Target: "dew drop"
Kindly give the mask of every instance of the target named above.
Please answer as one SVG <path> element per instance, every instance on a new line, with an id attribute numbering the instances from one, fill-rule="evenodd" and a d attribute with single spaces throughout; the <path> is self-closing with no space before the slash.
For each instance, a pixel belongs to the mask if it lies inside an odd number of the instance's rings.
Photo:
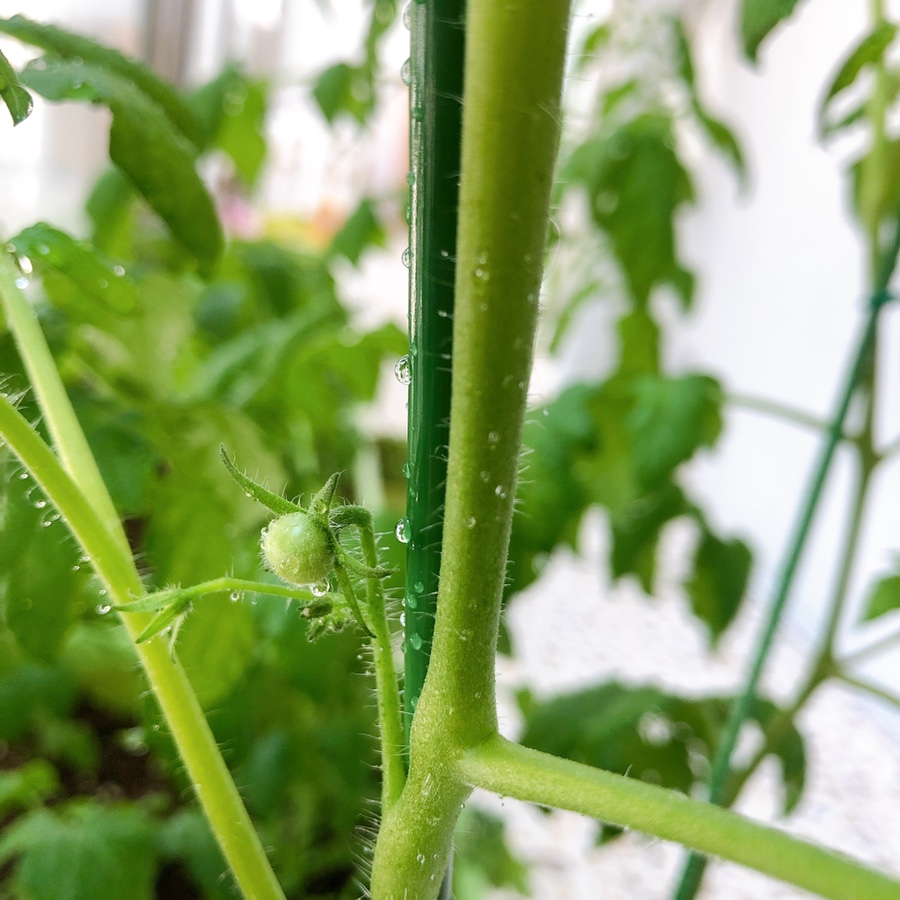
<path id="1" fill-rule="evenodd" d="M 24 480 L 28 479 L 29 475 L 29 473 L 27 472 L 23 472 L 19 474 L 19 478 L 20 480 Z"/>
<path id="2" fill-rule="evenodd" d="M 490 431 L 487 436 L 489 444 L 495 445 L 499 442 L 500 438 L 499 432 L 495 431 Z"/>
<path id="3" fill-rule="evenodd" d="M 480 471 L 480 478 L 482 482 L 487 483 L 490 481 L 490 474 L 487 470 Z"/>
<path id="4" fill-rule="evenodd" d="M 411 474 L 411 468 L 409 462 L 405 462 L 402 468 L 402 473 L 407 480 Z"/>
<path id="5" fill-rule="evenodd" d="M 395 528 L 395 535 L 398 541 L 405 544 L 409 542 L 411 526 L 408 518 L 402 517 L 398 522 Z"/>
<path id="6" fill-rule="evenodd" d="M 412 259 L 411 255 L 411 251 L 409 247 L 408 247 L 403 251 L 401 259 L 403 264 L 406 268 L 410 268 Z"/>
<path id="7" fill-rule="evenodd" d="M 394 368 L 394 373 L 398 381 L 404 385 L 409 385 L 412 380 L 412 374 L 409 357 L 404 356 L 399 359 Z"/>
<path id="8" fill-rule="evenodd" d="M 42 244 L 37 245 L 36 250 L 39 255 L 44 256 L 50 252 L 50 248 L 45 244 L 41 243 Z"/>
<path id="9" fill-rule="evenodd" d="M 410 59 L 407 59 L 403 64 L 400 72 L 401 78 L 404 84 L 408 85 L 412 82 L 411 63 Z"/>
<path id="10" fill-rule="evenodd" d="M 507 495 L 505 490 L 502 485 L 499 484 L 495 487 L 494 494 L 501 499 L 505 499 Z"/>
<path id="11" fill-rule="evenodd" d="M 421 635 L 417 633 L 412 633 L 409 637 L 409 643 L 412 648 L 416 650 L 421 649 L 423 642 Z"/>
<path id="12" fill-rule="evenodd" d="M 406 605 L 411 609 L 416 609 L 418 605 L 418 599 L 415 594 L 410 594 L 406 599 Z"/>
<path id="13" fill-rule="evenodd" d="M 414 106 L 410 108 L 410 116 L 413 120 L 417 121 L 421 121 L 424 117 L 424 110 L 419 106 Z"/>
<path id="14" fill-rule="evenodd" d="M 241 598 L 241 594 L 238 590 L 233 590 L 230 594 L 230 600 L 233 602 L 238 602 Z"/>
<path id="15" fill-rule="evenodd" d="M 424 854 L 423 853 L 419 853 L 416 857 L 417 862 L 421 865 L 424 865 L 426 858 Z"/>
<path id="16" fill-rule="evenodd" d="M 23 290 L 28 287 L 29 282 L 27 278 L 23 276 L 20 276 L 15 279 L 15 283 L 16 287 Z"/>
<path id="17" fill-rule="evenodd" d="M 36 509 L 44 509 L 47 505 L 47 500 L 42 499 L 35 501 L 34 505 Z"/>
<path id="18" fill-rule="evenodd" d="M 105 615 L 111 611 L 111 605 L 107 604 L 97 605 L 96 612 L 101 615 Z"/>
<path id="19" fill-rule="evenodd" d="M 421 581 L 417 581 L 413 586 L 414 591 L 419 594 L 424 593 L 424 585 Z"/>
<path id="20" fill-rule="evenodd" d="M 313 595 L 317 597 L 322 597 L 327 593 L 328 585 L 327 581 L 322 581 L 310 586 L 310 589 Z"/>
<path id="21" fill-rule="evenodd" d="M 407 3 L 403 10 L 402 17 L 402 21 L 405 28 L 410 29 L 411 27 L 411 3 Z"/>
<path id="22" fill-rule="evenodd" d="M 114 265 L 113 270 L 114 274 L 118 277 L 123 277 L 125 274 L 125 268 L 120 265 Z"/>
<path id="23" fill-rule="evenodd" d="M 413 186 L 415 184 L 416 180 L 415 174 L 411 170 L 406 177 L 406 181 L 409 186 Z"/>
<path id="24" fill-rule="evenodd" d="M 469 516 L 466 520 L 465 524 L 468 529 L 473 529 L 476 524 L 476 520 L 474 516 Z"/>

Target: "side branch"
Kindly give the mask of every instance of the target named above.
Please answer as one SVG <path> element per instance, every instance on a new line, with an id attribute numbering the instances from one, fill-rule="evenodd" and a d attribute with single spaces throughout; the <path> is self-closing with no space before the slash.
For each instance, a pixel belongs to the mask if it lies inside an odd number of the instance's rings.
<path id="1" fill-rule="evenodd" d="M 457 764 L 463 778 L 471 787 L 481 787 L 509 797 L 569 810 L 679 843 L 694 850 L 744 865 L 832 900 L 896 900 L 900 895 L 900 882 L 825 849 L 750 820 L 728 810 L 638 781 L 532 750 L 496 737 L 465 753 Z"/>

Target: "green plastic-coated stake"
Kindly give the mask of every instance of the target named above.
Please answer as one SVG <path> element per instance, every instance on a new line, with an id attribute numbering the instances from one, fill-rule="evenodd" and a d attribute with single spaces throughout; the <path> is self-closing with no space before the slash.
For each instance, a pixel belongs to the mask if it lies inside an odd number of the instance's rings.
<path id="1" fill-rule="evenodd" d="M 405 723 L 408 740 L 409 725 L 425 678 L 432 639 L 440 563 L 449 430 L 456 239 L 460 160 L 464 42 L 464 0 L 432 0 L 411 5 L 410 114 L 411 201 L 410 206 L 410 324 L 408 450 L 407 557 L 405 655 Z"/>
<path id="2" fill-rule="evenodd" d="M 845 377 L 842 390 L 789 547 L 767 618 L 766 626 L 758 641 L 743 689 L 732 706 L 713 759 L 708 788 L 708 798 L 711 803 L 722 804 L 726 790 L 732 756 L 743 724 L 747 718 L 755 697 L 763 668 L 782 617 L 793 582 L 837 448 L 844 432 L 844 423 L 852 401 L 872 364 L 878 322 L 881 311 L 891 299 L 888 288 L 900 251 L 900 221 L 897 221 L 891 242 L 880 258 L 863 328 L 857 342 L 855 354 Z M 696 896 L 707 865 L 707 858 L 692 853 L 686 862 L 673 900 L 691 900 Z"/>
<path id="3" fill-rule="evenodd" d="M 405 637 L 404 724 L 408 746 L 410 723 L 426 676 L 433 633 L 440 564 L 449 435 L 456 240 L 459 185 L 464 51 L 464 0 L 432 0 L 428 3 L 416 2 L 409 7 L 411 36 L 410 79 L 410 271 L 409 328 L 410 332 L 408 441 L 407 560 Z M 452 880 L 448 871 L 440 895 L 450 900 Z"/>

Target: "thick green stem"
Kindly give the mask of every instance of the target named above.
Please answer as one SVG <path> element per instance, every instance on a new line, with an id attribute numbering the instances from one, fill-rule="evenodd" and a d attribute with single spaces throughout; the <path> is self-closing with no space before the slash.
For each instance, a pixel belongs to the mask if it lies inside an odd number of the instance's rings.
<path id="1" fill-rule="evenodd" d="M 374 900 L 434 899 L 447 863 L 455 820 L 470 789 L 460 781 L 454 763 L 462 751 L 496 733 L 494 658 L 543 261 L 551 182 L 559 135 L 559 108 L 569 10 L 568 0 L 517 0 L 501 4 L 469 3 L 467 15 L 462 164 L 453 341 L 452 414 L 440 584 L 432 654 L 425 685 L 412 724 L 409 780 L 396 806 L 383 820 L 373 867 L 372 892 Z"/>
<path id="2" fill-rule="evenodd" d="M 137 653 L 153 688 L 205 814 L 241 889 L 246 896 L 266 900 L 283 900 L 283 896 L 257 836 L 183 670 L 170 656 L 165 642 L 156 640 L 136 646 Z M 74 481 L 63 469 L 54 455 L 5 397 L 0 396 L 0 434 L 63 517 L 108 592 L 110 600 L 117 605 L 123 605 L 145 592 L 130 556 L 125 556 L 92 506 Z M 149 615 L 138 613 L 122 617 L 126 629 L 134 641 L 149 620 Z"/>
<path id="3" fill-rule="evenodd" d="M 465 753 L 458 765 L 464 777 L 473 787 L 482 787 L 505 796 L 569 810 L 680 843 L 701 852 L 728 859 L 833 900 L 898 900 L 900 883 L 837 854 L 722 809 L 655 786 L 525 748 L 496 737 Z"/>

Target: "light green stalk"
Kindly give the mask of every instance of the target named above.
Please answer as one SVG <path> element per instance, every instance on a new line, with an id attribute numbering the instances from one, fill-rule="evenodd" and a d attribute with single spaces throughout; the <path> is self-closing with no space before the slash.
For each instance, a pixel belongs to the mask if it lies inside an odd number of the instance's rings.
<path id="1" fill-rule="evenodd" d="M 5 397 L 0 404 L 0 434 L 60 512 L 107 590 L 110 602 L 121 607 L 145 592 L 111 500 L 75 416 L 33 311 L 15 282 L 17 275 L 9 255 L 0 253 L 0 295 L 62 464 Z M 283 895 L 241 799 L 227 769 L 195 695 L 181 666 L 171 658 L 165 642 L 157 639 L 135 647 L 212 830 L 245 896 L 265 900 L 283 900 Z M 145 613 L 122 616 L 128 634 L 134 642 L 150 618 Z"/>

